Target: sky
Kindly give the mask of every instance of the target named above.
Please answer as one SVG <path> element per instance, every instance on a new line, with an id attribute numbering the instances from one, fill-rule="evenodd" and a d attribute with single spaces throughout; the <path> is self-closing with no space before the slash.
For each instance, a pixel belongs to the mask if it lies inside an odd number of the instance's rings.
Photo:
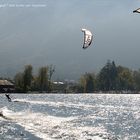
<path id="1" fill-rule="evenodd" d="M 77 79 L 86 72 L 93 72 L 98 73 L 101 68 L 106 64 L 107 60 L 115 61 L 116 65 L 120 65 L 125 66 L 133 70 L 140 68 L 140 41 L 139 37 L 140 25 L 140 14 L 133 13 L 134 10 L 140 7 L 140 0 L 75 0 L 0 0 L 0 20 L 1 18 L 0 27 L 0 76 L 13 76 L 18 72 L 23 70 L 25 65 L 32 64 L 36 72 L 39 67 L 54 64 L 56 71 L 54 77 L 57 79 Z M 93 41 L 91 46 L 85 50 L 82 49 L 83 39 L 83 33 L 81 32 L 81 28 L 89 29 L 93 34 Z"/>

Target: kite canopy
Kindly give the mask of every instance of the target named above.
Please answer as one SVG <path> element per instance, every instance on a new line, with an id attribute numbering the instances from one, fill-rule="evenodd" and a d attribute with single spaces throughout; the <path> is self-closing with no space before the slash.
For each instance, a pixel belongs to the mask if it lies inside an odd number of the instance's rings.
<path id="1" fill-rule="evenodd" d="M 93 36 L 91 32 L 92 31 L 90 31 L 86 29 L 82 29 L 82 32 L 84 32 L 84 40 L 83 49 L 85 49 L 89 47 L 91 45 Z"/>
<path id="2" fill-rule="evenodd" d="M 135 10 L 134 9 L 133 13 L 140 13 L 140 8 L 139 8 Z"/>

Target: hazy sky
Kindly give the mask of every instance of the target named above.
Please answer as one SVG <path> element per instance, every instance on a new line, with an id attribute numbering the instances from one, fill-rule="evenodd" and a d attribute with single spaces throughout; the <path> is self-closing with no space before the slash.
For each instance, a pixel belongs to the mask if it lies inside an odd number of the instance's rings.
<path id="1" fill-rule="evenodd" d="M 22 71 L 23 65 L 32 64 L 37 69 L 38 67 L 53 64 L 56 68 L 55 78 L 71 79 L 78 78 L 82 73 L 89 72 L 97 72 L 104 66 L 108 59 L 115 61 L 117 65 L 122 65 L 134 69 L 140 68 L 140 39 L 139 35 L 140 29 L 140 14 L 133 13 L 134 10 L 140 7 L 140 0 L 1 0 L 0 3 L 0 64 L 0 74 L 5 76 L 16 73 L 18 71 Z M 82 49 L 83 37 L 83 33 L 81 32 L 81 28 L 87 28 L 93 32 L 94 38 L 91 47 L 85 50 Z"/>

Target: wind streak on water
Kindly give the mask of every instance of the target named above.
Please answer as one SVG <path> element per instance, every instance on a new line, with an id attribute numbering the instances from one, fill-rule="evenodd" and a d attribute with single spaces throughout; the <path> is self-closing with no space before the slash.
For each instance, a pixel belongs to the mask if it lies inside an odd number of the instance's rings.
<path id="1" fill-rule="evenodd" d="M 67 140 L 93 140 L 108 139 L 133 140 L 131 139 L 140 140 L 140 110 L 139 112 L 140 104 L 140 95 L 93 95 L 95 94 L 89 95 L 88 94 L 68 95 L 61 94 L 59 95 L 54 94 L 49 95 L 45 94 L 37 95 L 22 95 L 18 94 L 16 95 L 12 95 L 16 102 L 8 103 L 2 94 L 0 102 L 1 106 L 1 111 L 2 109 L 4 115 L 12 119 L 9 123 L 11 128 L 13 128 L 13 122 L 23 127 L 26 131 L 31 133 L 33 136 L 28 137 L 30 140 L 34 136 L 37 137 L 33 139 L 39 140 L 39 138 L 46 140 L 56 139 Z M 26 133 L 23 129 L 23 134 Z M 24 139 L 23 136 L 20 138 Z M 4 135 L 8 133 L 3 133 Z"/>

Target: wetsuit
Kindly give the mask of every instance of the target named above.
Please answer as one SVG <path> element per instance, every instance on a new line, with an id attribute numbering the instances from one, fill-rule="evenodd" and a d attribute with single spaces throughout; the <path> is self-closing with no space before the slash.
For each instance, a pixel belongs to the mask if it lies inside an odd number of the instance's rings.
<path id="1" fill-rule="evenodd" d="M 11 98 L 10 98 L 9 94 L 5 94 L 5 95 L 7 98 L 9 102 L 11 102 Z"/>

